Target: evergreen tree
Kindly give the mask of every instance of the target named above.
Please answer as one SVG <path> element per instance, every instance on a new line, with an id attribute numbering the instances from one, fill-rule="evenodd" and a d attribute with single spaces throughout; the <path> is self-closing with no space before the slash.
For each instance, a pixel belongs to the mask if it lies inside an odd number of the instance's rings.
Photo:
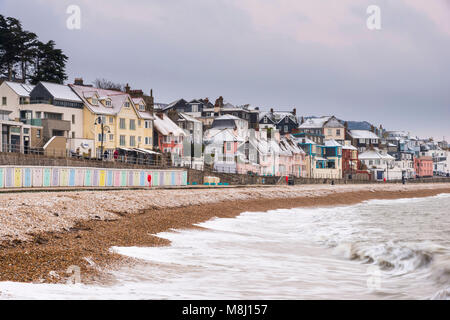
<path id="1" fill-rule="evenodd" d="M 38 40 L 36 48 L 37 48 L 36 53 L 34 57 L 34 73 L 31 77 L 31 83 L 35 84 L 40 81 L 45 81 L 57 83 L 63 83 L 67 78 L 65 70 L 66 61 L 68 60 L 68 56 L 64 55 L 61 49 L 56 49 L 54 41 L 50 41 L 46 43 L 39 42 Z"/>
<path id="2" fill-rule="evenodd" d="M 39 42 L 35 33 L 23 30 L 20 21 L 14 18 L 0 15 L 0 76 L 5 76 L 10 81 L 19 78 L 24 82 L 30 79 L 32 83 L 36 83 L 40 81 L 46 81 L 59 83 L 63 83 L 67 78 L 65 68 L 68 57 L 59 49 L 55 48 L 55 44 L 53 40 L 46 43 Z"/>
<path id="3" fill-rule="evenodd" d="M 21 44 L 21 36 L 23 32 L 21 24 L 18 20 L 10 17 L 6 18 L 0 15 L 0 68 L 2 72 L 2 75 L 6 76 L 9 80 L 13 80 L 15 77 L 17 64 L 20 60 Z"/>

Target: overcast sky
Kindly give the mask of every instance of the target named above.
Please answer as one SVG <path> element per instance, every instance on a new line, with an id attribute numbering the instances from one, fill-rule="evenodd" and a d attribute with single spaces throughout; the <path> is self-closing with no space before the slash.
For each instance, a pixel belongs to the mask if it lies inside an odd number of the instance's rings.
<path id="1" fill-rule="evenodd" d="M 69 57 L 68 69 L 69 81 L 79 76 L 89 83 L 99 76 L 148 91 L 153 88 L 156 101 L 168 103 L 181 97 L 187 99 L 208 97 L 213 100 L 222 95 L 226 101 L 236 104 L 250 104 L 265 109 L 290 110 L 295 106 L 299 115 L 333 115 L 346 120 L 365 120 L 392 130 L 406 130 L 421 137 L 450 138 L 450 0 L 309 0 L 95 0 L 0 0 L 0 13 L 20 19 L 25 28 L 38 34 L 41 40 L 55 40 L 57 44 Z M 81 10 L 81 30 L 69 30 L 66 26 L 68 5 L 78 5 Z M 368 5 L 378 5 L 381 10 L 381 30 L 369 30 L 366 25 L 368 16 L 366 12 Z"/>

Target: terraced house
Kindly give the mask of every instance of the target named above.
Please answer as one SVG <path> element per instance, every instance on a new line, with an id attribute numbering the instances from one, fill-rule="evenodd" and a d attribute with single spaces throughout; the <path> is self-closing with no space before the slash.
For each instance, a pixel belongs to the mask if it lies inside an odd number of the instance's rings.
<path id="1" fill-rule="evenodd" d="M 111 157 L 115 150 L 119 150 L 121 155 L 126 156 L 136 157 L 140 154 L 155 154 L 152 152 L 153 144 L 153 115 L 148 111 L 144 99 L 133 99 L 129 94 L 119 91 L 101 89 L 82 85 L 78 80 L 78 84 L 70 85 L 72 89 L 82 100 L 84 104 L 83 122 L 84 130 L 84 138 L 94 140 L 94 146 L 96 157 L 106 156 Z"/>

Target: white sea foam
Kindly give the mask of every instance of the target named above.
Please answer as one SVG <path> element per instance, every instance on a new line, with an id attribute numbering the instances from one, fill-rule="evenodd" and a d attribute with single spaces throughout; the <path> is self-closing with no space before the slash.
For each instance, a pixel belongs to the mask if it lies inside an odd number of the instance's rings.
<path id="1" fill-rule="evenodd" d="M 123 255 L 138 258 L 147 262 L 132 268 L 124 268 L 115 273 L 117 284 L 112 286 L 59 285 L 39 284 L 0 283 L 0 298 L 8 299 L 27 298 L 52 299 L 56 298 L 81 299 L 294 299 L 310 298 L 357 299 L 386 299 L 423 298 L 449 299 L 450 277 L 449 263 L 450 259 L 450 194 L 426 198 L 387 200 L 373 200 L 351 206 L 273 210 L 268 212 L 246 212 L 233 219 L 215 219 L 199 224 L 205 230 L 186 230 L 174 232 L 165 232 L 157 235 L 171 241 L 172 245 L 168 247 L 114 247 L 110 249 Z"/>

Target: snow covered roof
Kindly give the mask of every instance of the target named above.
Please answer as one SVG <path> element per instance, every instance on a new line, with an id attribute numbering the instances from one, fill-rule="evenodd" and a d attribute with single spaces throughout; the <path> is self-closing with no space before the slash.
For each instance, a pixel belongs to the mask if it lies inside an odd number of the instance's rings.
<path id="1" fill-rule="evenodd" d="M 54 83 L 46 82 L 40 82 L 41 85 L 52 95 L 55 100 L 60 100 L 76 102 L 82 103 L 83 102 L 74 92 L 68 85 L 63 85 Z"/>
<path id="2" fill-rule="evenodd" d="M 379 159 L 390 160 L 394 160 L 396 159 L 388 154 L 383 154 L 375 150 L 368 150 L 358 155 L 359 159 L 364 160 Z"/>
<path id="3" fill-rule="evenodd" d="M 379 139 L 379 137 L 374 133 L 370 131 L 366 130 L 350 130 L 350 135 L 355 139 Z"/>
<path id="4" fill-rule="evenodd" d="M 103 89 L 91 87 L 75 85 L 69 85 L 76 94 L 81 97 L 82 101 L 88 109 L 92 112 L 96 114 L 109 115 L 115 115 L 119 113 L 127 100 L 132 102 L 131 97 L 127 94 L 119 91 Z M 111 106 L 107 106 L 101 103 L 95 105 L 91 104 L 87 98 L 95 96 L 95 95 L 107 98 L 111 100 Z M 139 116 L 145 119 L 151 119 L 153 118 L 151 114 L 147 112 L 139 112 L 135 107 L 134 103 L 130 103 Z"/>
<path id="5" fill-rule="evenodd" d="M 5 81 L 6 84 L 18 95 L 22 97 L 29 97 L 29 93 L 33 90 L 35 86 L 21 83 L 13 82 L 9 81 Z"/>
<path id="6" fill-rule="evenodd" d="M 185 120 L 190 122 L 201 123 L 201 121 L 196 119 L 193 117 L 185 113 L 181 113 L 180 111 L 179 116 L 181 117 L 185 119 Z"/>
<path id="7" fill-rule="evenodd" d="M 338 142 L 333 139 L 328 139 L 330 140 L 325 140 L 324 144 L 325 144 L 326 147 L 342 147 L 342 145 L 338 143 Z"/>
<path id="8" fill-rule="evenodd" d="M 281 121 L 287 117 L 288 117 L 293 121 L 297 123 L 298 123 L 298 121 L 297 117 L 293 114 L 289 112 L 262 112 L 259 118 L 262 119 L 267 116 L 272 122 L 277 123 L 281 122 Z"/>
<path id="9" fill-rule="evenodd" d="M 357 150 L 357 148 L 352 145 L 343 145 L 343 150 Z"/>
<path id="10" fill-rule="evenodd" d="M 205 143 L 209 144 L 213 143 L 216 144 L 220 144 L 224 142 L 231 142 L 229 141 L 236 142 L 243 142 L 243 139 L 239 138 L 231 129 L 223 129 L 219 130 L 213 129 L 211 129 L 206 132 L 205 133 L 205 137 L 208 137 L 204 139 Z"/>
<path id="11" fill-rule="evenodd" d="M 299 126 L 299 128 L 322 128 L 326 121 L 327 121 L 332 117 L 326 116 L 324 117 L 316 118 L 312 118 L 306 119 L 304 123 Z"/>
<path id="12" fill-rule="evenodd" d="M 184 131 L 173 122 L 167 115 L 163 114 L 161 119 L 160 116 L 155 116 L 154 122 L 154 126 L 156 130 L 160 133 L 165 136 L 171 135 L 178 136 L 184 136 L 186 135 Z"/>

